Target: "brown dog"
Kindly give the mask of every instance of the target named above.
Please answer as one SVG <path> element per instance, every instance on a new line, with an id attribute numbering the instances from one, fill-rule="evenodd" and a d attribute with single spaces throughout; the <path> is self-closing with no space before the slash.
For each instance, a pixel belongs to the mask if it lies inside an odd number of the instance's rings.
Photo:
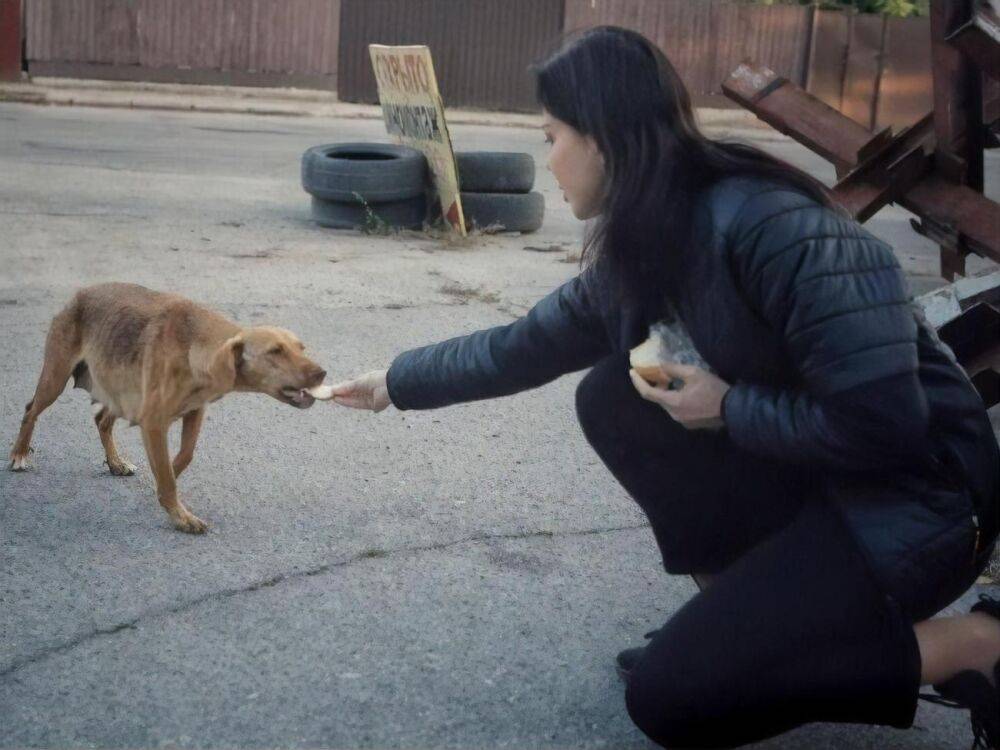
<path id="1" fill-rule="evenodd" d="M 156 481 L 158 498 L 177 528 L 190 533 L 203 533 L 207 526 L 184 506 L 177 496 L 176 479 L 191 461 L 207 404 L 232 391 L 262 392 L 298 408 L 309 408 L 315 399 L 303 389 L 321 384 L 326 372 L 302 354 L 304 347 L 290 331 L 272 327 L 241 328 L 220 315 L 179 296 L 160 293 L 133 284 L 111 283 L 84 288 L 53 320 L 46 343 L 42 369 L 33 400 L 27 404 L 20 432 L 10 455 L 10 468 L 16 472 L 27 468 L 31 437 L 38 415 L 58 398 L 72 374 L 75 386 L 88 390 L 96 407 L 95 419 L 111 474 L 129 476 L 136 468 L 119 455 L 111 432 L 117 417 L 141 426 L 144 445 Z M 183 417 L 180 449 L 171 463 L 166 435 L 170 424 Z"/>

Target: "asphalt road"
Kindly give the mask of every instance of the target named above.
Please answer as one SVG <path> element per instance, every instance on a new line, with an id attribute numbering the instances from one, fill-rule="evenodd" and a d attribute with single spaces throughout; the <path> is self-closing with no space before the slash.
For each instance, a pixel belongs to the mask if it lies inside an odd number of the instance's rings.
<path id="1" fill-rule="evenodd" d="M 84 392 L 68 389 L 38 423 L 31 473 L 0 472 L 0 747 L 577 747 L 650 748 L 627 718 L 612 658 L 693 596 L 691 581 L 661 573 L 650 532 L 638 510 L 590 451 L 574 421 L 574 375 L 527 394 L 429 412 L 360 413 L 321 404 L 303 413 L 260 395 L 233 395 L 210 407 L 194 463 L 179 483 L 183 499 L 211 528 L 203 538 L 176 533 L 159 507 L 137 430 L 117 427 L 122 452 L 141 467 L 133 478 L 109 476 Z M 456 243 L 409 233 L 385 238 L 333 232 L 313 226 L 298 180 L 299 156 L 309 146 L 329 141 L 384 140 L 381 122 L 0 105 L 0 429 L 11 443 L 37 376 L 48 321 L 79 286 L 105 280 L 131 281 L 193 297 L 246 324 L 271 323 L 292 328 L 335 380 L 386 365 L 403 349 L 513 319 L 574 271 L 581 232 L 543 168 L 537 178 L 548 204 L 547 224 L 536 236 L 482 236 Z M 913 731 L 815 724 L 758 746 L 764 748 L 965 749 L 971 741 L 965 714 L 921 705 Z M 935 248 L 908 229 L 905 211 L 887 208 L 870 225 L 894 245 L 918 292 L 937 286 Z M 542 133 L 520 128 L 454 126 L 457 148 L 530 151 L 544 164 Z M 762 144 L 829 181 L 833 170 L 794 143 L 768 137 Z M 1000 161 L 990 157 L 991 191 L 1000 183 Z"/>

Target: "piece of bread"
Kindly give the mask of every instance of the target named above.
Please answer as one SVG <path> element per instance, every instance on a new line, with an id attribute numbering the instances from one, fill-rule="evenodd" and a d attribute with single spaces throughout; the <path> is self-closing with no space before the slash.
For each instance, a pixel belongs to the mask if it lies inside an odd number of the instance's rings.
<path id="1" fill-rule="evenodd" d="M 329 400 L 333 398 L 333 387 L 325 384 L 306 389 L 306 392 L 318 400 Z"/>
<path id="2" fill-rule="evenodd" d="M 661 385 L 669 381 L 660 368 L 662 357 L 662 342 L 659 336 L 654 334 L 641 344 L 630 350 L 630 366 L 644 379 L 648 382 Z"/>

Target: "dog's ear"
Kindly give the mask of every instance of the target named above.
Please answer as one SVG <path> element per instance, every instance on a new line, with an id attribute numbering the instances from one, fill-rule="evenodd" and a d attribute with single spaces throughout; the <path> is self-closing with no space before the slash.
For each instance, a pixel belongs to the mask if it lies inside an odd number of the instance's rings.
<path id="1" fill-rule="evenodd" d="M 212 357 L 209 369 L 209 376 L 215 386 L 230 390 L 235 387 L 236 381 L 244 361 L 244 341 L 242 335 L 238 335 L 232 337 L 222 344 Z"/>

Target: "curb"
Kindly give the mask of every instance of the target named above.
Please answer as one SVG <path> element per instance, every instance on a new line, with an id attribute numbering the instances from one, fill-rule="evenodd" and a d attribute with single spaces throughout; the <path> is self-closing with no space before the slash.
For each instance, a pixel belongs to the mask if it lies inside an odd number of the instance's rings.
<path id="1" fill-rule="evenodd" d="M 382 120 L 382 112 L 378 105 L 357 104 L 339 101 L 335 92 L 286 88 L 263 88 L 109 81 L 40 77 L 19 82 L 0 83 L 0 102 L 61 106 L 78 106 L 213 113 Z M 747 137 L 769 140 L 788 140 L 784 136 L 758 120 L 752 113 L 743 109 L 697 109 L 699 124 L 707 130 L 723 130 L 732 135 L 745 130 Z M 533 114 L 447 108 L 449 125 L 474 125 L 538 129 L 541 123 L 541 115 Z"/>

